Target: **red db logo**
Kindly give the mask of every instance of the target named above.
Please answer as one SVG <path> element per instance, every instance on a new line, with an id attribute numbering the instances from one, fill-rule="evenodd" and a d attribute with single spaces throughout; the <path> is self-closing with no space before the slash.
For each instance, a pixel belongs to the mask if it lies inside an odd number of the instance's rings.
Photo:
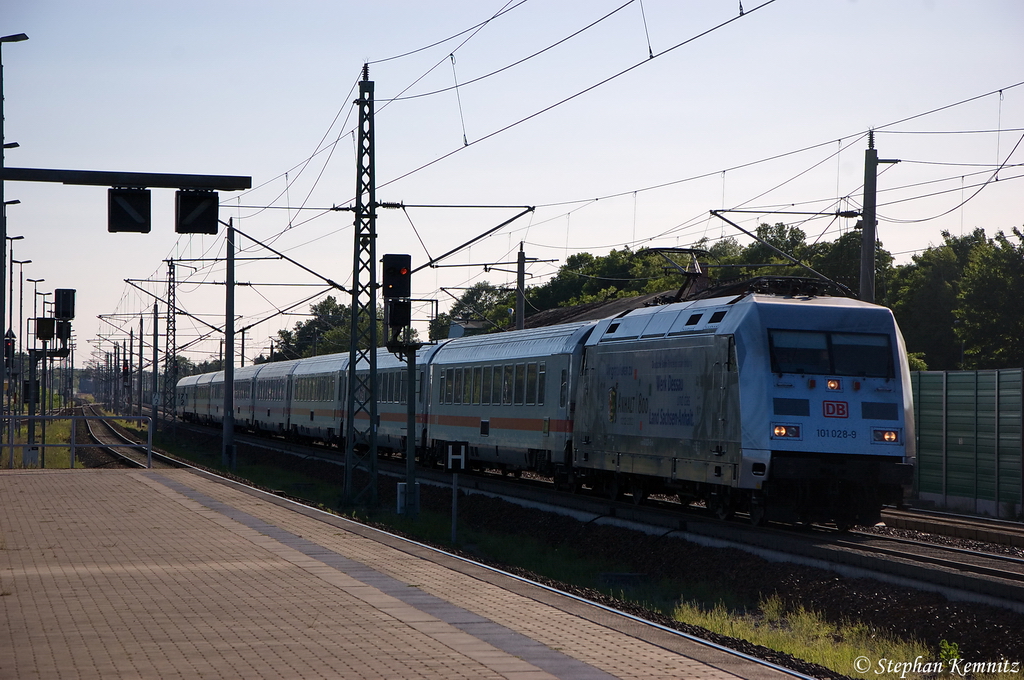
<path id="1" fill-rule="evenodd" d="M 823 413 L 824 417 L 835 418 L 848 418 L 848 406 L 847 402 L 835 401 L 823 401 Z"/>

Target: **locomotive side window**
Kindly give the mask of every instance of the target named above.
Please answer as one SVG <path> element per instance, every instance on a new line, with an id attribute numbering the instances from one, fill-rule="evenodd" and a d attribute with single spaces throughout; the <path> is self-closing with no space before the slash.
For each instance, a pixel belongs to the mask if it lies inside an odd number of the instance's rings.
<path id="1" fill-rule="evenodd" d="M 831 367 L 829 356 L 827 334 L 822 332 L 770 330 L 769 334 L 772 362 L 772 371 L 776 373 L 821 374 L 831 374 Z"/>
<path id="2" fill-rule="evenodd" d="M 854 334 L 834 333 L 831 338 L 835 364 L 835 373 L 841 375 L 888 378 L 893 376 L 893 356 L 887 335 L 873 334 Z"/>

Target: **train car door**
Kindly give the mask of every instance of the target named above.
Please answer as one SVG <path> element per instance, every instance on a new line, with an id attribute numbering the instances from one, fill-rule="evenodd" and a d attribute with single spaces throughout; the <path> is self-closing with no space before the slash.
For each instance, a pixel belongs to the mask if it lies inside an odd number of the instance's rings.
<path id="1" fill-rule="evenodd" d="M 738 369 L 734 335 L 715 335 L 714 340 L 714 352 L 715 360 L 712 369 L 713 404 L 715 421 L 712 430 L 712 452 L 729 470 L 727 474 L 724 468 L 721 475 L 733 484 L 737 478 L 741 435 L 739 412 Z"/>

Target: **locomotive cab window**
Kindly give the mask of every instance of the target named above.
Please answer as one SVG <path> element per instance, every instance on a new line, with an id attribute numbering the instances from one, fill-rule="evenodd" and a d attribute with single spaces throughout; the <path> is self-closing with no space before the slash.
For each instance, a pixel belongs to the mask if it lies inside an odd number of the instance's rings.
<path id="1" fill-rule="evenodd" d="M 769 342 L 771 351 L 772 369 L 773 373 L 824 374 L 831 374 L 831 366 L 829 358 L 827 333 L 821 332 L 769 330 Z"/>
<path id="2" fill-rule="evenodd" d="M 769 343 L 771 358 L 772 372 L 780 374 L 787 373 L 891 378 L 894 374 L 894 360 L 889 336 L 884 334 L 815 332 L 811 331 L 769 330 Z"/>
<path id="3" fill-rule="evenodd" d="M 894 376 L 893 355 L 887 335 L 875 334 L 859 334 L 833 333 L 831 338 L 835 365 L 835 373 L 839 375 L 888 378 Z"/>

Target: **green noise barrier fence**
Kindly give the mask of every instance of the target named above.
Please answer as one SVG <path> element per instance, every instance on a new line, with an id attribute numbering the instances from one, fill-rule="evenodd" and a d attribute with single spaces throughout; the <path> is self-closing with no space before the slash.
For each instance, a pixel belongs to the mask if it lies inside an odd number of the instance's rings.
<path id="1" fill-rule="evenodd" d="M 938 507 L 1009 519 L 1021 519 L 1023 489 L 1022 474 L 1022 430 L 1022 375 L 1023 369 L 911 372 L 916 429 L 917 455 L 915 474 L 916 492 L 919 500 L 933 502 Z"/>

